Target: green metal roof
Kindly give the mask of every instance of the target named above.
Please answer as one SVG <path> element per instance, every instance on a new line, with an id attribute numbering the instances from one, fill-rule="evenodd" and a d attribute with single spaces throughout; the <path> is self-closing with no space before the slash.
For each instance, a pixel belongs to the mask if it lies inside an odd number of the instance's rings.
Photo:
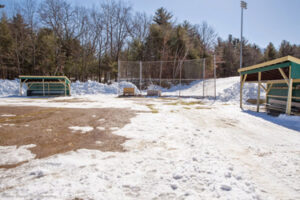
<path id="1" fill-rule="evenodd" d="M 239 69 L 238 72 L 240 72 L 241 75 L 248 74 L 253 74 L 255 73 L 268 71 L 280 68 L 283 68 L 291 66 L 291 78 L 295 79 L 299 79 L 300 77 L 300 59 L 291 56 L 287 56 L 285 57 L 284 57 L 273 60 L 255 65 Z"/>
<path id="2" fill-rule="evenodd" d="M 18 77 L 22 80 L 29 80 L 27 81 L 34 80 L 50 80 L 54 81 L 52 80 L 58 80 L 56 81 L 62 80 L 66 82 L 68 84 L 72 82 L 67 78 L 69 77 L 63 76 L 30 76 L 22 75 Z"/>

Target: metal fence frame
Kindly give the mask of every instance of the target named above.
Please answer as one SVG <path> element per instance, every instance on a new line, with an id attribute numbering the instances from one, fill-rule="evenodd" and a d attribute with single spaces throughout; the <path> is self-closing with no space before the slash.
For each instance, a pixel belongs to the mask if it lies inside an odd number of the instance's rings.
<path id="1" fill-rule="evenodd" d="M 202 78 L 194 79 L 190 79 L 182 78 L 182 69 L 185 67 L 180 66 L 179 79 L 166 79 L 162 78 L 162 66 L 164 62 L 173 62 L 171 61 L 122 61 L 118 60 L 118 79 L 117 77 L 118 85 L 118 95 L 122 95 L 122 92 L 120 86 L 119 87 L 121 81 L 133 82 L 133 79 L 136 83 L 138 82 L 139 83 L 137 87 L 141 91 L 143 91 L 143 81 L 147 80 L 150 81 L 148 79 L 143 77 L 143 63 L 159 63 L 154 66 L 155 67 L 160 67 L 159 74 L 159 78 L 155 79 L 151 79 L 151 81 L 154 80 L 158 81 L 160 86 L 161 86 L 162 81 L 172 81 L 177 80 L 179 83 L 179 88 L 177 97 L 183 97 L 182 94 L 182 81 L 195 81 L 199 80 L 202 81 L 203 87 L 202 92 L 203 90 L 202 95 L 190 95 L 190 97 L 211 97 L 216 98 L 216 59 L 214 54 L 212 63 L 213 67 L 212 71 L 213 75 L 212 77 L 206 77 L 206 63 L 207 59 L 205 58 L 201 59 L 187 60 L 179 60 L 178 62 L 200 61 L 202 61 L 202 67 L 200 66 L 199 70 L 202 70 Z M 121 77 L 121 69 L 122 63 L 131 63 L 129 62 L 139 63 L 139 77 L 130 78 L 126 77 Z M 207 95 L 204 91 L 208 89 L 214 90 L 213 91 L 213 95 Z M 206 88 L 209 87 L 205 84 L 209 81 L 213 81 L 213 88 Z"/>

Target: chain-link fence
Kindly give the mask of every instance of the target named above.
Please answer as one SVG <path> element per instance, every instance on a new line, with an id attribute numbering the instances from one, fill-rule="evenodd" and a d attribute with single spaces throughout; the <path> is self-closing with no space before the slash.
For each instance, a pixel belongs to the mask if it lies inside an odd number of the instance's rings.
<path id="1" fill-rule="evenodd" d="M 145 95 L 149 89 L 153 90 L 153 89 L 162 91 L 162 96 L 202 97 L 216 97 L 216 70 L 215 59 L 211 58 L 211 59 L 180 60 L 172 61 L 119 61 L 118 66 L 118 83 L 124 82 L 131 82 L 139 89 L 138 93 Z M 120 87 L 119 91 L 119 95 L 124 94 Z"/>

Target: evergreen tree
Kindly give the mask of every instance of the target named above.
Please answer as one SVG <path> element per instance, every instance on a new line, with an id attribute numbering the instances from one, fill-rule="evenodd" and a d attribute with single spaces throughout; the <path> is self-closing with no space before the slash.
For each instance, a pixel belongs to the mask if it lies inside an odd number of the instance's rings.
<path id="1" fill-rule="evenodd" d="M 159 25 L 166 25 L 171 24 L 171 20 L 173 16 L 170 12 L 169 12 L 164 8 L 162 7 L 158 9 L 155 13 L 155 15 L 153 19 L 154 22 Z"/>
<path id="2" fill-rule="evenodd" d="M 284 40 L 283 40 L 280 46 L 279 53 L 278 52 L 279 56 L 280 57 L 287 56 L 289 55 L 294 56 L 296 52 L 295 53 L 296 49 L 296 48 L 291 45 L 288 41 Z"/>
<path id="3" fill-rule="evenodd" d="M 264 53 L 264 61 L 267 61 L 272 60 L 276 58 L 277 58 L 277 51 L 274 46 L 273 43 L 270 42 L 267 47 Z"/>

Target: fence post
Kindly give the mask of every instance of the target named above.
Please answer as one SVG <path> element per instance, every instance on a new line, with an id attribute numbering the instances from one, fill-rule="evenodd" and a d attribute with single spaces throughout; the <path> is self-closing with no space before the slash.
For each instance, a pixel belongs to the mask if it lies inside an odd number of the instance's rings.
<path id="1" fill-rule="evenodd" d="M 22 96 L 22 88 L 23 82 L 22 84 L 22 79 L 20 79 L 20 86 L 19 91 L 19 95 Z"/>
<path id="2" fill-rule="evenodd" d="M 43 96 L 45 96 L 44 81 L 44 78 L 42 82 L 43 84 Z"/>
<path id="3" fill-rule="evenodd" d="M 213 63 L 214 67 L 213 65 L 214 69 L 214 96 L 216 100 L 216 57 L 214 53 L 214 62 Z"/>
<path id="4" fill-rule="evenodd" d="M 182 86 L 181 82 L 182 70 L 182 64 L 183 64 L 181 60 L 180 69 L 180 81 L 179 94 L 179 98 L 181 95 L 181 87 L 182 89 L 181 85 Z"/>
<path id="5" fill-rule="evenodd" d="M 161 83 L 162 69 L 162 61 L 160 61 L 160 85 L 161 87 Z"/>
<path id="6" fill-rule="evenodd" d="M 140 87 L 140 93 L 142 90 L 142 61 L 140 61 L 140 79 L 139 83 Z"/>
<path id="7" fill-rule="evenodd" d="M 205 69 L 206 65 L 205 67 L 206 63 L 205 61 L 206 61 L 205 57 L 203 60 L 203 99 L 205 95 Z"/>
<path id="8" fill-rule="evenodd" d="M 120 76 L 120 60 L 118 60 L 118 70 L 117 83 L 118 86 L 117 91 L 119 97 L 120 94 L 120 88 L 119 84 Z"/>

